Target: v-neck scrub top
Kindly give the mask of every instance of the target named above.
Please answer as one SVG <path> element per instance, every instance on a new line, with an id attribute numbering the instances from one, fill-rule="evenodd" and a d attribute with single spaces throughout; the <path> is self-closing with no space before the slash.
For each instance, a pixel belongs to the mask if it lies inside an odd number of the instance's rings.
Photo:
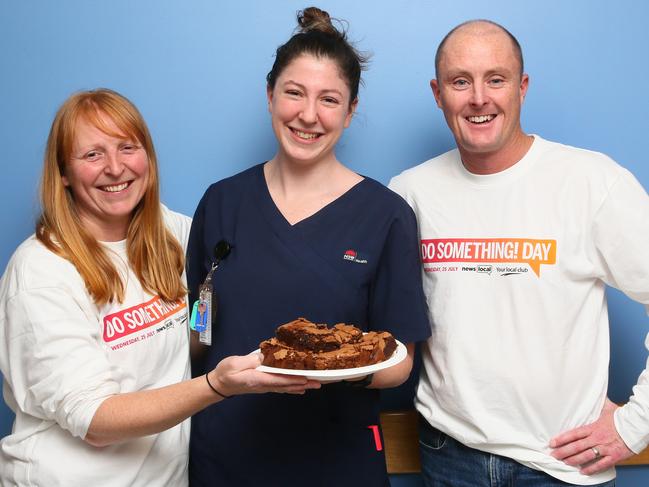
<path id="1" fill-rule="evenodd" d="M 403 343 L 422 341 L 430 335 L 420 273 L 416 221 L 413 212 L 402 198 L 368 177 L 312 216 L 291 226 L 271 200 L 261 164 L 210 186 L 200 202 L 193 220 L 188 249 L 188 281 L 192 302 L 210 267 L 216 243 L 224 239 L 234 247 L 213 274 L 214 298 L 219 303 L 213 320 L 212 343 L 202 364 L 194 372 L 198 374 L 211 370 L 223 357 L 246 354 L 258 348 L 260 342 L 274 335 L 276 327 L 302 316 L 316 323 L 336 324 L 343 321 L 365 330 L 388 330 Z M 227 399 L 197 414 L 193 419 L 190 446 L 190 485 L 375 486 L 388 485 L 383 451 L 378 451 L 373 426 L 379 426 L 379 391 L 331 384 L 301 395 L 279 394 L 248 394 Z"/>

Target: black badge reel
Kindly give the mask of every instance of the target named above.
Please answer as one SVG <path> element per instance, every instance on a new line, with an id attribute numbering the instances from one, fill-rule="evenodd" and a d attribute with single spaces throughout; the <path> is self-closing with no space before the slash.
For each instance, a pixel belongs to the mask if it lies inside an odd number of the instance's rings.
<path id="1" fill-rule="evenodd" d="M 226 240 L 220 240 L 214 248 L 214 260 L 208 273 L 204 281 L 199 287 L 199 298 L 193 305 L 190 320 L 190 328 L 195 331 L 199 332 L 199 342 L 207 345 L 211 345 L 211 332 L 213 308 L 212 303 L 213 286 L 211 281 L 213 273 L 218 267 L 221 261 L 225 259 L 230 253 L 232 247 Z"/>

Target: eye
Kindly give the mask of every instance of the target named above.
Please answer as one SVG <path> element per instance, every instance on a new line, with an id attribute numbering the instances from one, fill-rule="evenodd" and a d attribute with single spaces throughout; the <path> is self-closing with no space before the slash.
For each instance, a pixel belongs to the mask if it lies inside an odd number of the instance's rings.
<path id="1" fill-rule="evenodd" d="M 120 146 L 120 152 L 128 154 L 132 154 L 140 148 L 137 144 L 131 143 L 126 143 Z"/>
<path id="2" fill-rule="evenodd" d="M 452 84 L 454 88 L 459 89 L 464 89 L 468 88 L 469 84 L 469 81 L 465 79 L 460 78 L 460 79 L 453 80 Z"/>
<path id="3" fill-rule="evenodd" d="M 503 78 L 493 78 L 489 80 L 489 85 L 495 87 L 500 87 L 504 85 L 505 81 Z"/>
<path id="4" fill-rule="evenodd" d="M 284 92 L 288 95 L 292 97 L 299 97 L 301 94 L 299 90 L 293 89 L 288 89 Z"/>
<path id="5" fill-rule="evenodd" d="M 322 98 L 322 101 L 327 104 L 333 105 L 337 105 L 340 103 L 338 99 L 334 97 L 328 96 L 326 96 Z"/>
<path id="6" fill-rule="evenodd" d="M 83 159 L 90 162 L 96 162 L 100 160 L 103 156 L 104 155 L 100 152 L 96 150 L 92 150 L 90 151 L 89 151 L 83 155 Z"/>

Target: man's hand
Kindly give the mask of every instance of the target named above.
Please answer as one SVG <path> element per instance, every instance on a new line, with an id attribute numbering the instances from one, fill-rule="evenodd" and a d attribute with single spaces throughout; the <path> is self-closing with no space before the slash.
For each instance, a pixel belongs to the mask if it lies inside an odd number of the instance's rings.
<path id="1" fill-rule="evenodd" d="M 605 470 L 630 457 L 634 454 L 625 444 L 615 429 L 613 413 L 619 407 L 607 398 L 599 418 L 593 423 L 570 430 L 559 435 L 551 440 L 549 446 L 553 449 L 552 456 L 571 466 L 581 466 L 580 472 L 585 475 L 590 475 Z"/>

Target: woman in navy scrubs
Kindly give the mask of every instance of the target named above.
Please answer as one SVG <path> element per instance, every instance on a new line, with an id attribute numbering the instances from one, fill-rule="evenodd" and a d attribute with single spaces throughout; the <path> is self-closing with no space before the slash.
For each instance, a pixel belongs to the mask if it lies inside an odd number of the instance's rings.
<path id="1" fill-rule="evenodd" d="M 344 33 L 334 28 L 327 13 L 312 7 L 297 14 L 301 31 L 277 50 L 275 63 L 267 78 L 268 106 L 279 149 L 272 159 L 210 186 L 195 212 L 188 249 L 188 280 L 193 299 L 212 265 L 215 245 L 223 239 L 233 246 L 230 255 L 220 263 L 212 281 L 219 308 L 213 321 L 212 342 L 194 373 L 209 369 L 225 356 L 250 352 L 274 334 L 276 327 L 301 316 L 318 323 L 351 323 L 365 330 L 388 330 L 407 346 L 409 356 L 401 363 L 357 382 L 337 382 L 299 396 L 268 394 L 263 396 L 237 395 L 194 416 L 190 446 L 190 485 L 373 486 L 389 485 L 384 457 L 373 434 L 379 422 L 379 389 L 403 384 L 411 372 L 414 344 L 430 335 L 421 283 L 416 224 L 413 213 L 404 200 L 377 182 L 350 171 L 337 158 L 333 149 L 355 112 L 363 58 L 350 46 Z"/>

